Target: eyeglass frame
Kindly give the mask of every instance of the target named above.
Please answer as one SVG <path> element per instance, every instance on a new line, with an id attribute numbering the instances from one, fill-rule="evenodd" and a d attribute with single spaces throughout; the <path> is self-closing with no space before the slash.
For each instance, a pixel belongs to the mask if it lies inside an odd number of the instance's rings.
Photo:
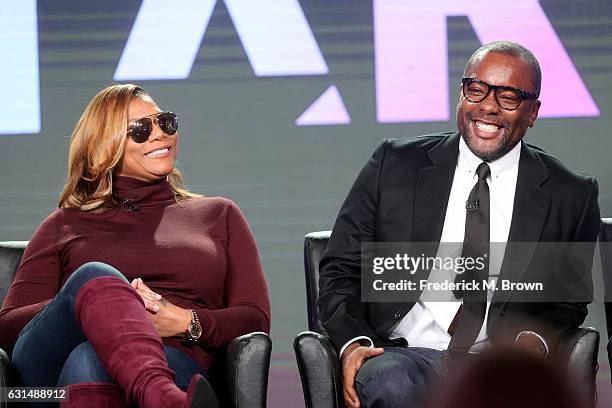
<path id="1" fill-rule="evenodd" d="M 129 137 L 136 143 L 140 144 L 146 142 L 150 136 L 153 131 L 153 127 L 156 126 L 160 128 L 165 134 L 170 136 L 175 134 L 178 130 L 178 118 L 175 112 L 169 111 L 161 111 L 132 120 L 128 122 L 127 137 Z M 146 138 L 141 141 L 136 140 L 135 136 L 132 133 L 131 125 L 142 120 L 143 119 L 149 119 L 151 123 L 151 129 Z M 160 126 L 158 121 L 158 117 L 164 114 L 168 114 L 172 116 L 176 122 L 176 130 L 172 133 L 168 133 Z"/>
<path id="2" fill-rule="evenodd" d="M 464 98 L 472 103 L 479 103 L 486 99 L 493 89 L 493 91 L 495 100 L 499 107 L 507 111 L 514 111 L 518 109 L 523 101 L 524 100 L 531 100 L 538 99 L 539 95 L 531 92 L 525 91 L 521 89 L 509 86 L 503 85 L 493 85 L 479 79 L 475 78 L 467 77 L 463 77 L 460 84 Z M 502 106 L 498 100 L 497 93 L 497 89 L 517 92 L 521 98 L 518 104 L 514 109 L 510 109 Z M 472 83 L 478 83 L 487 86 L 488 91 L 481 99 L 477 101 L 473 101 L 469 99 L 466 95 L 465 88 L 465 84 L 469 81 Z"/>

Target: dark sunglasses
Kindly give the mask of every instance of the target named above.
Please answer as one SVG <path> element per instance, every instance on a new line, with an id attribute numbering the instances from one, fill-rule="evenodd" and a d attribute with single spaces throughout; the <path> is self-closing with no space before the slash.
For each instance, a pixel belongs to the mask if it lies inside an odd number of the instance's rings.
<path id="1" fill-rule="evenodd" d="M 176 115 L 172 112 L 162 112 L 150 115 L 149 115 L 129 123 L 127 133 L 135 143 L 143 143 L 147 141 L 153 129 L 154 124 L 158 126 L 162 131 L 168 135 L 172 135 L 176 133 L 178 129 L 178 120 Z"/>

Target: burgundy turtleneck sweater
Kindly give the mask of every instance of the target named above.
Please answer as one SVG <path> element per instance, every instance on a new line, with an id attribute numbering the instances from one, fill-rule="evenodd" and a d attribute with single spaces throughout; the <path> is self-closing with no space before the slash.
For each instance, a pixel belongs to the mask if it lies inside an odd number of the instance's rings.
<path id="1" fill-rule="evenodd" d="M 100 214 L 73 209 L 59 209 L 50 214 L 37 230 L 26 249 L 20 266 L 0 312 L 0 347 L 11 348 L 21 330 L 58 292 L 68 278 L 79 266 L 92 261 L 104 262 L 116 268 L 130 280 L 140 278 L 153 290 L 177 306 L 196 310 L 203 328 L 203 333 L 197 344 L 191 347 L 183 346 L 179 338 L 166 338 L 163 343 L 183 350 L 207 370 L 212 360 L 209 350 L 228 344 L 234 337 L 254 331 L 270 332 L 270 309 L 267 286 L 252 233 L 243 215 L 234 203 L 228 199 L 202 197 L 176 201 L 166 180 L 153 183 L 118 176 L 113 183 L 116 194 L 132 204 Z M 129 211 L 131 205 L 136 207 L 136 211 Z"/>

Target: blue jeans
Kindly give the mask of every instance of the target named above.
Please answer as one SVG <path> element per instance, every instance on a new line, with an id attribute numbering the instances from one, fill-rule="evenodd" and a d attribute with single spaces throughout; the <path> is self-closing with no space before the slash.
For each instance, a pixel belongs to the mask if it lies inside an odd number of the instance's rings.
<path id="1" fill-rule="evenodd" d="M 110 276 L 119 278 L 127 282 L 126 278 L 112 266 L 98 262 L 92 262 L 83 265 L 74 272 L 53 300 L 34 317 L 22 330 L 15 345 L 12 356 L 13 363 L 25 386 L 35 387 L 64 386 L 71 384 L 85 382 L 114 382 L 104 369 L 76 319 L 75 302 L 79 289 L 91 279 Z M 190 357 L 178 349 L 166 346 L 164 348 L 169 367 L 175 372 L 177 385 L 182 389 L 186 389 L 193 375 L 197 373 L 205 375 L 204 370 Z"/>
<path id="2" fill-rule="evenodd" d="M 421 406 L 437 382 L 445 373 L 447 365 L 447 357 L 443 351 L 425 348 L 384 347 L 385 352 L 381 355 L 368 359 L 357 373 L 355 387 L 363 408 L 375 408 L 398 407 L 408 408 Z"/>

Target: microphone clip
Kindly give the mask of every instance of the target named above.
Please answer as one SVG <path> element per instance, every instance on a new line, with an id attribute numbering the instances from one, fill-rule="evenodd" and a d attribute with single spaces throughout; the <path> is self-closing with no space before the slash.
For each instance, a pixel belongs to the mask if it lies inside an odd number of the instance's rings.
<path id="1" fill-rule="evenodd" d="M 139 208 L 132 202 L 128 199 L 127 199 L 122 202 L 122 204 L 123 208 L 130 212 L 138 211 Z"/>
<path id="2" fill-rule="evenodd" d="M 475 212 L 479 210 L 480 206 L 479 200 L 478 199 L 472 200 L 468 200 L 470 199 L 466 200 L 466 205 L 465 207 L 467 211 L 471 212 Z"/>

